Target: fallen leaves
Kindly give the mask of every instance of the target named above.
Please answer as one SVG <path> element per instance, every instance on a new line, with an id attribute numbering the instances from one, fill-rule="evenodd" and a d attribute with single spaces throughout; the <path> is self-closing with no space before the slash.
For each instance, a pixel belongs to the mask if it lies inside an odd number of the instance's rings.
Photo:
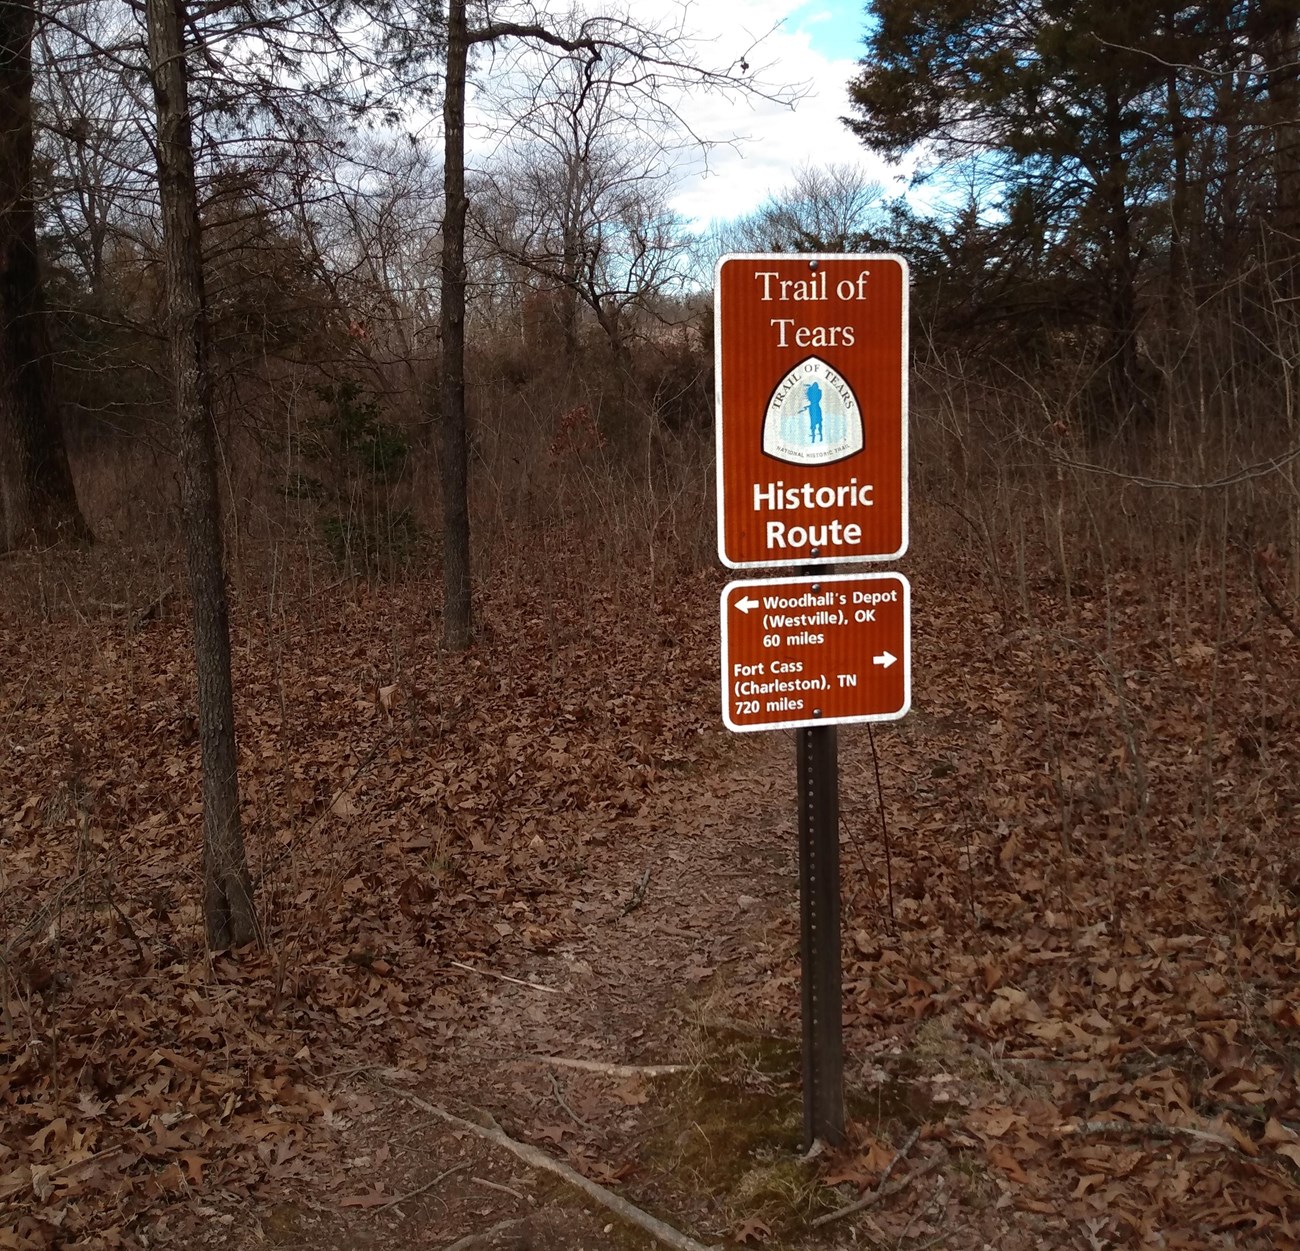
<path id="1" fill-rule="evenodd" d="M 872 761 L 841 746 L 844 820 L 866 828 L 869 853 L 845 855 L 846 924 L 854 934 L 845 958 L 846 1015 L 872 1052 L 922 1056 L 957 1073 L 947 1091 L 965 1093 L 951 1107 L 952 1143 L 978 1160 L 1005 1204 L 1024 1213 L 1097 1226 L 1115 1243 L 1270 1247 L 1300 1243 L 1300 1103 L 1294 1059 L 1300 895 L 1288 887 L 1300 765 L 1300 709 L 1293 644 L 1253 620 L 1250 588 L 1232 588 L 1218 641 L 1219 601 L 1201 611 L 1174 592 L 1153 594 L 1154 570 L 1142 581 L 1118 572 L 1104 594 L 1036 595 L 1021 631 L 981 633 L 971 590 L 917 599 L 914 620 L 930 671 L 918 670 L 914 718 L 878 737 L 891 835 L 889 876 L 879 847 Z M 1235 726 L 1250 726 L 1249 751 L 1241 749 Z"/>
<path id="2" fill-rule="evenodd" d="M 235 653 L 244 819 L 267 948 L 208 960 L 199 911 L 199 778 L 187 704 L 192 683 L 187 630 L 166 621 L 143 633 L 77 619 L 56 624 L 10 620 L 0 634 L 0 704 L 21 690 L 25 710 L 13 744 L 21 767 L 0 782 L 0 950 L 8 976 L 0 986 L 0 1227 L 16 1221 L 24 1248 L 110 1237 L 164 1207 L 216 1190 L 230 1196 L 292 1192 L 328 1172 L 338 1137 L 357 1113 L 329 1075 L 356 1068 L 357 1057 L 417 1072 L 471 1020 L 484 983 L 453 968 L 450 957 L 500 976 L 575 932 L 568 887 L 588 844 L 655 821 L 645 802 L 663 774 L 709 750 L 716 648 L 708 621 L 671 603 L 627 612 L 602 592 L 547 609 L 514 586 L 481 601 L 503 643 L 481 645 L 452 667 L 438 652 L 418 599 L 353 602 L 345 595 L 306 606 L 301 617 L 263 617 L 246 604 L 235 616 Z M 375 660 L 401 639 L 402 668 L 376 676 Z M 379 1205 L 391 1195 L 346 1191 L 351 1205 Z M 594 1159 L 589 1167 L 609 1182 L 624 1168 Z"/>
<path id="3" fill-rule="evenodd" d="M 338 1175 L 330 1152 L 367 1105 L 336 1078 L 363 1063 L 419 1073 L 471 1025 L 487 984 L 514 985 L 542 1017 L 566 1000 L 528 974 L 533 953 L 565 951 L 590 916 L 617 916 L 645 863 L 628 857 L 625 881 L 583 878 L 592 848 L 622 848 L 658 824 L 723 838 L 720 796 L 736 779 L 717 730 L 714 623 L 685 606 L 713 591 L 702 578 L 653 601 L 585 589 L 578 603 L 503 586 L 483 599 L 496 636 L 453 664 L 435 651 L 423 611 L 401 599 L 321 601 L 295 618 L 236 613 L 241 765 L 250 853 L 270 940 L 266 951 L 207 958 L 197 904 L 199 807 L 186 632 L 163 621 L 145 633 L 87 624 L 7 621 L 0 635 L 0 698 L 22 706 L 11 770 L 0 782 L 0 936 L 5 962 L 0 1048 L 0 1249 L 94 1241 L 112 1248 L 160 1211 L 218 1193 L 255 1200 Z M 941 1122 L 894 1178 L 917 1191 L 943 1160 L 950 1204 L 967 1192 L 1004 1221 L 1066 1222 L 1103 1245 L 1284 1247 L 1299 1240 L 1300 1118 L 1293 1044 L 1300 1025 L 1300 864 L 1293 849 L 1300 756 L 1294 651 L 1251 619 L 1246 593 L 1199 607 L 1186 588 L 1117 573 L 1105 595 L 1038 587 L 1016 629 L 1004 628 L 975 579 L 917 574 L 917 704 L 912 718 L 878 735 L 891 839 L 884 856 L 866 735 L 842 735 L 842 813 L 860 854 L 845 854 L 845 1007 L 850 1051 L 911 1069 L 876 1101 L 878 1123 L 826 1166 L 825 1181 L 871 1193 L 897 1154 L 895 1123 Z M 695 948 L 672 975 L 792 1022 L 799 1012 L 794 923 L 759 962 Z M 609 1155 L 550 1102 L 527 1130 L 605 1186 L 636 1177 L 634 1159 Z M 641 1082 L 601 1090 L 611 1116 L 637 1116 L 649 1098 Z M 362 1211 L 392 1202 L 361 1170 L 336 1192 Z M 743 927 L 734 900 L 783 896 L 728 881 L 724 924 Z M 893 1190 L 871 1212 L 896 1242 L 921 1227 L 890 1220 Z M 793 809 L 793 775 L 763 798 L 780 821 Z M 732 1231 L 747 1244 L 774 1236 L 758 1218 Z M 571 1110 L 594 1123 L 598 1109 L 569 1092 Z M 688 799 L 665 813 L 670 778 Z M 783 740 L 754 768 L 768 777 Z"/>
<path id="4" fill-rule="evenodd" d="M 750 1217 L 741 1221 L 732 1232 L 732 1238 L 741 1245 L 752 1244 L 761 1244 L 767 1241 L 772 1235 L 772 1229 L 767 1223 L 757 1217 Z"/>

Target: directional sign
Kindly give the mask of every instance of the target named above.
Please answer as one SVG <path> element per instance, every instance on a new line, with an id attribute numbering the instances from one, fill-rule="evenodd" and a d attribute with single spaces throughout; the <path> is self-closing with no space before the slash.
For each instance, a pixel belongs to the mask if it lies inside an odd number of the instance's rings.
<path id="1" fill-rule="evenodd" d="M 730 582 L 721 596 L 723 721 L 729 729 L 740 732 L 857 722 L 886 721 L 904 717 L 910 705 L 910 585 L 903 575 L 889 573 Z"/>
<path id="2" fill-rule="evenodd" d="M 725 256 L 718 265 L 715 292 L 718 519 L 718 546 L 721 563 L 735 568 L 885 560 L 900 556 L 907 547 L 907 262 L 891 255 L 777 255 Z"/>

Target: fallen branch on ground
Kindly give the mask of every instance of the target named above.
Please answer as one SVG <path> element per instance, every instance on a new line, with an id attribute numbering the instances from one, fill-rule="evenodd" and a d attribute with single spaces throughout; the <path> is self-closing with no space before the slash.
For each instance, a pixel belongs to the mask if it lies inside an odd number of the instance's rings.
<path id="1" fill-rule="evenodd" d="M 558 989 L 489 970 L 480 969 L 468 964 L 451 959 L 448 963 L 455 968 L 547 993 L 554 994 L 560 993 Z"/>
<path id="2" fill-rule="evenodd" d="M 656 1218 L 630 1202 L 531 1145 L 519 1142 L 506 1134 L 489 1114 L 480 1111 L 485 1123 L 481 1124 L 455 1115 L 416 1096 L 398 1091 L 402 1098 L 424 1111 L 459 1129 L 472 1133 L 506 1149 L 531 1166 L 555 1174 L 626 1221 L 675 1251 L 714 1251 Z"/>
<path id="3" fill-rule="evenodd" d="M 1254 569 L 1257 585 L 1263 598 L 1275 617 L 1289 630 L 1296 639 L 1300 640 L 1300 628 L 1295 619 L 1282 604 L 1276 593 L 1269 587 L 1265 575 L 1273 576 L 1264 558 L 1257 552 L 1254 563 Z"/>
<path id="4" fill-rule="evenodd" d="M 508 1194 L 522 1202 L 532 1202 L 530 1198 L 512 1187 L 477 1176 L 471 1176 L 470 1181 L 486 1188 Z"/>
<path id="5" fill-rule="evenodd" d="M 484 1232 L 465 1236 L 448 1245 L 442 1251 L 476 1251 L 480 1248 L 487 1246 L 492 1238 L 522 1224 L 519 1220 L 511 1219 L 500 1222 Z"/>
<path id="6" fill-rule="evenodd" d="M 430 1181 L 390 1201 L 379 1206 L 375 1211 L 384 1211 L 400 1205 L 432 1189 L 454 1173 L 465 1170 L 470 1166 L 466 1162 L 452 1167 Z"/>
<path id="7" fill-rule="evenodd" d="M 1173 1125 L 1159 1122 L 1145 1123 L 1114 1121 L 1099 1121 L 1063 1126 L 1060 1132 L 1064 1136 L 1118 1136 L 1137 1135 L 1166 1141 L 1184 1137 L 1241 1152 L 1242 1148 L 1227 1135 L 1189 1126 Z"/>
<path id="8" fill-rule="evenodd" d="M 811 1223 L 813 1228 L 818 1228 L 871 1208 L 883 1200 L 901 1191 L 936 1168 L 940 1161 L 940 1157 L 936 1157 L 905 1177 L 891 1183 L 890 1178 L 895 1169 L 910 1152 L 921 1136 L 918 1128 L 907 1139 L 887 1166 L 874 1190 L 860 1199 L 842 1208 L 814 1219 Z"/>
<path id="9" fill-rule="evenodd" d="M 673 1075 L 691 1071 L 691 1066 L 671 1064 L 659 1065 L 626 1065 L 574 1058 L 533 1054 L 525 1058 L 535 1062 L 622 1078 L 635 1077 L 656 1077 Z"/>
<path id="10" fill-rule="evenodd" d="M 646 896 L 651 875 L 651 868 L 647 867 L 635 885 L 631 897 L 624 905 L 622 912 L 625 916 L 641 905 Z"/>
<path id="11" fill-rule="evenodd" d="M 589 1122 L 580 1117 L 567 1102 L 556 1077 L 553 1073 L 548 1073 L 554 1095 L 561 1107 L 570 1117 L 574 1122 L 584 1129 L 590 1130 L 591 1126 Z"/>

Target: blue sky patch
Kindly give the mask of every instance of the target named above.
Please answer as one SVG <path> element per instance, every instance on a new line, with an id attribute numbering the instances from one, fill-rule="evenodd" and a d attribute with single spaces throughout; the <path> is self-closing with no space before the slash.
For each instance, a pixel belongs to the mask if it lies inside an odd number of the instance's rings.
<path id="1" fill-rule="evenodd" d="M 809 0 L 791 14 L 786 23 L 787 29 L 806 33 L 810 39 L 812 50 L 831 60 L 858 60 L 863 52 L 863 39 L 867 21 L 863 0 Z"/>

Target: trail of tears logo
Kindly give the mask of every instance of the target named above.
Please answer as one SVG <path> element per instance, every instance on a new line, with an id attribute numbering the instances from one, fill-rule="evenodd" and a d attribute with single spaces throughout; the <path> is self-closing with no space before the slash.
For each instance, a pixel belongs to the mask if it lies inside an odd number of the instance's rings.
<path id="1" fill-rule="evenodd" d="M 762 445 L 764 453 L 782 461 L 797 464 L 829 464 L 860 452 L 865 444 L 861 409 L 849 383 L 831 365 L 812 355 L 794 366 L 776 386 L 768 403 L 764 419 Z"/>

